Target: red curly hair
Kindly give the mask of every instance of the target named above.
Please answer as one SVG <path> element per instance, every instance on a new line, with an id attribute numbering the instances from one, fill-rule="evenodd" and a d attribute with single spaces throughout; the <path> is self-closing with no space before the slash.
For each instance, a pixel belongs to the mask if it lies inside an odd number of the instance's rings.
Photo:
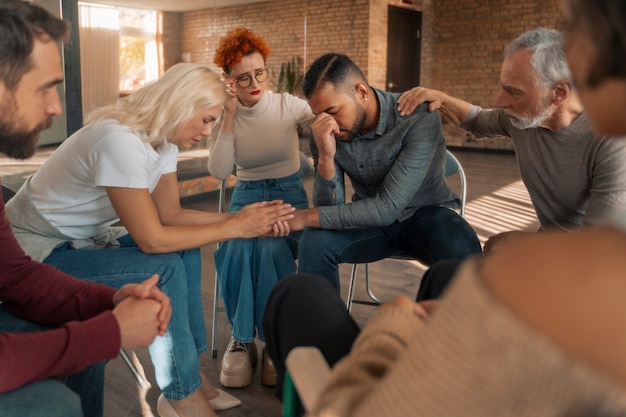
<path id="1" fill-rule="evenodd" d="M 221 39 L 215 54 L 214 63 L 228 74 L 232 67 L 241 61 L 242 57 L 250 54 L 254 52 L 259 52 L 266 61 L 271 51 L 265 40 L 261 37 L 255 34 L 251 30 L 244 28 L 237 28 L 230 31 Z"/>

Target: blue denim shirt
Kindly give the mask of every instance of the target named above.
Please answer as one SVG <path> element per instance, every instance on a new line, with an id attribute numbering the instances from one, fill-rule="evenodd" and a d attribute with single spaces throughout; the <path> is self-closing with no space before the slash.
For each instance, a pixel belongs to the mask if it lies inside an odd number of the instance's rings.
<path id="1" fill-rule="evenodd" d="M 397 109 L 398 93 L 389 93 L 374 89 L 380 106 L 379 120 L 376 129 L 349 141 L 338 140 L 335 159 L 336 177 L 329 181 L 316 174 L 313 193 L 313 203 L 318 209 L 322 229 L 357 229 L 388 226 L 396 221 L 402 222 L 412 216 L 419 207 L 437 205 L 457 209 L 460 205 L 459 199 L 448 187 L 445 180 L 446 148 L 442 132 L 440 117 L 437 112 L 429 112 L 426 103 L 419 106 L 411 115 L 401 117 Z M 344 174 L 349 177 L 355 192 L 350 203 L 345 202 Z M 317 150 L 313 149 L 313 156 L 317 155 Z"/>

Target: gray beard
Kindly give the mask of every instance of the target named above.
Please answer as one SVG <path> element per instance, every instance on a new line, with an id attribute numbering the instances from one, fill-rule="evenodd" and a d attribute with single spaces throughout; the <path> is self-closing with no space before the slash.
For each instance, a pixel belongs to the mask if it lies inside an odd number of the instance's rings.
<path id="1" fill-rule="evenodd" d="M 515 119 L 509 118 L 509 119 L 514 127 L 521 130 L 535 128 L 542 124 L 546 120 L 551 116 L 548 107 L 547 109 L 542 110 L 539 114 L 531 118 L 519 118 L 517 115 Z"/>

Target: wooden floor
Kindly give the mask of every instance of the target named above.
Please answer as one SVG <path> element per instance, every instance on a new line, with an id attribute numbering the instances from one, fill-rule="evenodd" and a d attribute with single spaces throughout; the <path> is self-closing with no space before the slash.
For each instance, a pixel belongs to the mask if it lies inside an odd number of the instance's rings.
<path id="1" fill-rule="evenodd" d="M 538 223 L 525 188 L 519 178 L 515 157 L 511 154 L 482 153 L 465 151 L 454 151 L 466 171 L 468 183 L 468 198 L 466 208 L 466 218 L 477 232 L 481 241 L 496 233 L 507 230 L 536 230 Z M 411 297 L 415 296 L 424 268 L 418 262 L 387 260 L 371 264 L 370 271 L 373 278 L 373 290 L 381 298 L 388 300 L 399 294 L 404 294 Z M 122 360 L 118 358 L 107 365 L 105 393 L 105 417 L 142 416 L 137 400 L 135 381 Z M 242 405 L 233 409 L 219 412 L 222 417 L 257 416 L 277 417 L 281 415 L 281 405 L 274 396 L 273 389 L 263 387 L 260 382 L 260 372 L 257 372 L 252 386 L 228 391 L 242 400 Z M 214 282 L 213 247 L 202 248 L 203 262 L 203 296 L 208 339 L 210 344 Z M 230 329 L 222 312 L 219 318 L 218 357 L 214 360 L 209 352 L 201 358 L 202 366 L 213 384 L 219 387 L 219 372 L 221 359 L 230 336 Z M 148 395 L 148 401 L 156 416 L 156 403 L 159 391 L 154 380 L 154 373 L 147 350 L 141 350 L 137 353 L 153 386 Z M 199 199 L 186 202 L 186 206 L 198 209 L 217 210 L 217 195 L 206 195 Z M 353 311 L 354 318 L 361 324 L 366 322 L 374 307 L 355 305 Z M 345 299 L 350 269 L 349 265 L 342 265 L 340 269 L 342 288 L 342 295 Z M 458 190 L 458 179 L 452 178 L 449 184 L 454 190 Z M 365 297 L 362 284 L 357 290 L 357 298 Z M 312 183 L 311 178 L 306 178 L 306 184 L 310 191 Z"/>

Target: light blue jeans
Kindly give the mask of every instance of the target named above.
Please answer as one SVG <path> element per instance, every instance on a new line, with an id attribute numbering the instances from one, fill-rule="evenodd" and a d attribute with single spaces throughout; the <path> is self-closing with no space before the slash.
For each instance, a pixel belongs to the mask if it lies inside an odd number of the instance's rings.
<path id="1" fill-rule="evenodd" d="M 265 341 L 262 326 L 262 318 L 266 303 L 273 288 L 280 279 L 295 272 L 298 242 L 301 231 L 282 238 L 268 238 L 234 239 L 222 243 L 214 256 L 220 291 L 225 307 L 227 316 L 232 326 L 232 336 L 241 343 L 248 343 L 253 341 L 257 332 L 260 340 Z M 300 172 L 280 179 L 249 181 L 239 181 L 235 186 L 228 212 L 239 212 L 245 205 L 261 201 L 282 200 L 297 208 L 308 208 L 307 194 L 302 182 Z"/>
<path id="2" fill-rule="evenodd" d="M 149 350 L 155 370 L 157 382 L 167 400 L 182 400 L 201 387 L 200 368 L 198 356 L 207 350 L 206 334 L 201 295 L 201 261 L 199 249 L 163 254 L 145 254 L 138 247 L 129 234 L 118 240 L 122 246 L 118 248 L 74 250 L 66 243 L 56 249 L 43 261 L 69 274 L 87 281 L 101 283 L 117 289 L 128 283 L 139 283 L 156 273 L 160 278 L 157 287 L 170 298 L 172 307 L 172 316 L 165 336 L 158 336 L 150 346 Z"/>
<path id="3" fill-rule="evenodd" d="M 29 384 L 9 392 L 0 394 L 0 416 L 7 417 L 21 417 L 25 416 L 42 417 L 77 417 L 86 416 L 101 417 L 103 412 L 104 362 L 92 365 L 83 371 L 68 377 L 44 380 Z M 50 330 L 54 327 L 40 325 L 20 318 L 9 313 L 0 305 L 0 333 L 27 333 Z"/>

